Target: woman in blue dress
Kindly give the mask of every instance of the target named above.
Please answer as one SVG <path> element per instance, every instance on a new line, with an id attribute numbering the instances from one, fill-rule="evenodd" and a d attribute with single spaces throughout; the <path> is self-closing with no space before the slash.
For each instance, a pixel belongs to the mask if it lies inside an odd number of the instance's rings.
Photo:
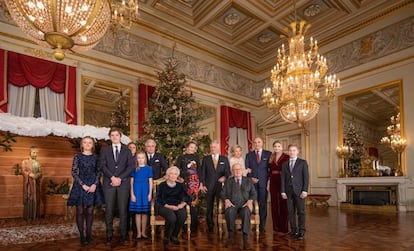
<path id="1" fill-rule="evenodd" d="M 146 164 L 146 154 L 143 152 L 138 152 L 136 156 L 137 160 L 136 168 L 131 174 L 131 197 L 130 204 L 129 208 L 131 212 L 135 213 L 135 217 L 137 229 L 137 235 L 134 237 L 137 239 L 149 239 L 145 234 L 148 218 L 148 214 L 150 211 L 151 202 L 152 198 L 152 168 Z"/>
<path id="2" fill-rule="evenodd" d="M 97 166 L 97 157 L 94 151 L 95 144 L 93 138 L 89 136 L 87 136 L 81 139 L 81 153 L 79 153 L 74 156 L 72 168 L 73 184 L 67 203 L 68 206 L 76 206 L 76 221 L 80 236 L 80 241 L 82 245 L 86 245 L 91 242 L 93 215 L 94 206 L 101 206 L 104 202 L 103 191 L 100 182 L 100 177 Z M 86 223 L 86 237 L 84 229 L 85 221 Z"/>

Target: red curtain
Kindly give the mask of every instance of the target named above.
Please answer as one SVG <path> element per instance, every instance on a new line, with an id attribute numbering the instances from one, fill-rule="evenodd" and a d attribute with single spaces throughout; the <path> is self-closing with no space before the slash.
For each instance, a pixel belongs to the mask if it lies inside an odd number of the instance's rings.
<path id="1" fill-rule="evenodd" d="M 7 101 L 8 103 L 7 94 L 7 54 L 5 50 L 0 49 L 0 69 L 1 73 L 0 80 L 0 112 L 7 112 Z"/>
<path id="2" fill-rule="evenodd" d="M 29 84 L 37 88 L 49 87 L 53 92 L 60 93 L 65 93 L 65 106 L 66 122 L 69 124 L 77 124 L 76 97 L 76 68 L 57 63 L 12 52 L 6 52 L 2 51 L 7 55 L 3 55 L 3 58 L 7 58 L 7 65 L 3 66 L 3 75 L 7 70 L 7 79 L 0 83 L 1 92 L 0 93 L 0 108 L 5 112 L 7 112 L 7 83 L 9 83 L 19 87 L 25 86 Z M 5 100 L 5 104 L 2 104 L 3 100 Z M 5 110 L 3 107 L 5 105 Z"/>
<path id="3" fill-rule="evenodd" d="M 146 119 L 148 108 L 148 104 L 149 100 L 152 96 L 155 90 L 155 88 L 151 86 L 141 83 L 139 84 L 138 95 L 139 99 L 138 100 L 138 135 L 139 137 L 143 135 L 144 128 L 143 127 L 143 123 L 147 118 Z"/>
<path id="4" fill-rule="evenodd" d="M 250 112 L 249 112 L 226 106 L 221 106 L 221 126 L 220 124 L 221 130 L 221 153 L 228 156 L 229 144 L 228 146 L 229 136 L 229 128 L 235 127 L 245 129 L 248 131 L 248 150 L 250 150 L 252 146 L 252 139 L 251 120 L 251 116 Z"/>

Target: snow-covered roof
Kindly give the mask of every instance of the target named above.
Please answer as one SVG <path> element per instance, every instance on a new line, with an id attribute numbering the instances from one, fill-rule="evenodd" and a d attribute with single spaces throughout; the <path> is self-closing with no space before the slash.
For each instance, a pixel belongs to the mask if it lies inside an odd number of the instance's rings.
<path id="1" fill-rule="evenodd" d="M 85 136 L 90 136 L 96 139 L 101 139 L 108 140 L 109 138 L 108 133 L 111 128 L 103 127 L 97 127 L 89 125 L 73 125 L 55 121 L 47 120 L 42 118 L 24 117 L 20 117 L 7 113 L 0 113 L 0 130 L 5 131 L 9 131 L 12 133 L 25 136 L 30 136 L 35 137 L 52 135 L 70 138 L 81 138 Z M 132 141 L 128 136 L 124 135 L 120 139 L 123 144 L 127 144 Z"/>

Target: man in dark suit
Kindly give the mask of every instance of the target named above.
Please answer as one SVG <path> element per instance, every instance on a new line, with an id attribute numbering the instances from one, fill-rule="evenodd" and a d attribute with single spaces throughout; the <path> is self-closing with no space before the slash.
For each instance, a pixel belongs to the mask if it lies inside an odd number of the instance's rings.
<path id="1" fill-rule="evenodd" d="M 205 156 L 202 161 L 202 165 L 199 171 L 200 187 L 200 191 L 206 194 L 206 217 L 208 229 L 209 233 L 213 232 L 213 213 L 214 201 L 219 202 L 221 192 L 223 184 L 230 174 L 230 167 L 229 163 L 228 158 L 219 154 L 220 150 L 220 146 L 218 141 L 213 141 L 210 145 L 210 155 Z"/>
<path id="2" fill-rule="evenodd" d="M 265 232 L 265 226 L 267 215 L 267 207 L 268 193 L 267 189 L 268 175 L 268 163 L 271 153 L 272 152 L 263 149 L 263 140 L 258 137 L 254 139 L 254 150 L 246 154 L 245 164 L 247 171 L 247 176 L 251 177 L 252 181 L 255 185 L 259 207 L 260 220 L 259 229 L 261 232 Z"/>
<path id="3" fill-rule="evenodd" d="M 103 182 L 103 188 L 106 206 L 105 216 L 106 228 L 107 245 L 112 245 L 113 227 L 113 217 L 116 202 L 119 211 L 120 223 L 119 227 L 120 231 L 120 240 L 123 245 L 128 245 L 127 224 L 127 213 L 128 201 L 130 190 L 130 175 L 134 167 L 134 161 L 130 151 L 127 147 L 120 142 L 122 134 L 119 128 L 111 128 L 109 134 L 112 144 L 109 146 L 102 149 L 100 154 L 99 163 L 99 169 L 104 173 Z"/>
<path id="4" fill-rule="evenodd" d="M 297 157 L 299 152 L 297 145 L 291 144 L 288 148 L 288 152 L 290 157 L 289 161 L 284 162 L 282 166 L 281 189 L 281 194 L 284 199 L 287 199 L 290 225 L 291 231 L 287 234 L 291 237 L 303 240 L 305 232 L 305 199 L 307 196 L 309 184 L 309 176 L 308 165 L 306 161 Z M 299 229 L 297 226 L 296 213 L 298 217 Z"/>
<path id="5" fill-rule="evenodd" d="M 152 167 L 153 175 L 153 180 L 155 180 L 161 178 L 167 169 L 168 168 L 168 164 L 164 157 L 161 153 L 157 153 L 156 150 L 156 142 L 152 139 L 148 139 L 145 143 L 145 150 L 147 158 L 147 164 Z"/>
<path id="6" fill-rule="evenodd" d="M 225 247 L 229 247 L 233 244 L 236 216 L 239 215 L 242 220 L 243 244 L 243 249 L 250 249 L 248 241 L 248 237 L 250 229 L 250 219 L 253 208 L 253 201 L 256 200 L 257 195 L 256 190 L 250 178 L 246 177 L 243 177 L 243 169 L 240 163 L 237 163 L 232 166 L 232 172 L 234 177 L 231 177 L 225 182 L 222 193 L 222 198 L 225 205 L 225 215 L 228 233 L 228 238 Z"/>

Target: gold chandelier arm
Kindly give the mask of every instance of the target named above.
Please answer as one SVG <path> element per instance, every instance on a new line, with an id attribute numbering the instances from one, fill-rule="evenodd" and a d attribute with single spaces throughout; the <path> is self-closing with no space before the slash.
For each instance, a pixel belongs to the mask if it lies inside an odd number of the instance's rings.
<path id="1" fill-rule="evenodd" d="M 57 26 L 56 13 L 57 6 L 56 4 L 56 0 L 52 0 L 50 1 L 51 5 L 50 11 L 51 13 L 52 23 L 53 27 L 53 31 L 57 32 L 58 30 Z"/>

